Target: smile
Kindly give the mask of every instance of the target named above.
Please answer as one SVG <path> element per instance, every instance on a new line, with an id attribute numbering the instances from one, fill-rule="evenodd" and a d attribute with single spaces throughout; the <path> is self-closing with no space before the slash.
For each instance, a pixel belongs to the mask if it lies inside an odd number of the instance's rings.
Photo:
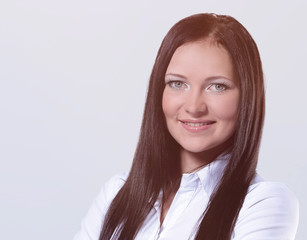
<path id="1" fill-rule="evenodd" d="M 195 127 L 199 127 L 202 126 L 212 124 L 212 122 L 208 122 L 198 123 L 184 122 L 183 123 L 189 126 Z"/>
<path id="2" fill-rule="evenodd" d="M 180 121 L 183 128 L 189 132 L 194 133 L 200 133 L 205 131 L 211 127 L 215 122 L 213 121 L 199 121 L 195 122 L 189 121 Z"/>

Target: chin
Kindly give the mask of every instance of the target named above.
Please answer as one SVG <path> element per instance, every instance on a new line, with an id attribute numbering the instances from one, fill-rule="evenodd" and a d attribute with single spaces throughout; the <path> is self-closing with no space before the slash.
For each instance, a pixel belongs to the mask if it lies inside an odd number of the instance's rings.
<path id="1" fill-rule="evenodd" d="M 204 146 L 202 145 L 198 146 L 194 144 L 195 145 L 181 145 L 183 149 L 189 152 L 194 153 L 200 153 L 212 150 L 216 147 L 212 146 Z"/>
<path id="2" fill-rule="evenodd" d="M 220 154 L 228 148 L 229 148 L 230 144 L 230 140 L 229 140 L 222 143 L 211 142 L 206 144 L 203 141 L 198 143 L 199 142 L 192 142 L 194 141 L 187 142 L 180 144 L 183 150 L 184 150 L 191 153 L 206 153 L 216 155 L 216 154 L 219 155 Z"/>

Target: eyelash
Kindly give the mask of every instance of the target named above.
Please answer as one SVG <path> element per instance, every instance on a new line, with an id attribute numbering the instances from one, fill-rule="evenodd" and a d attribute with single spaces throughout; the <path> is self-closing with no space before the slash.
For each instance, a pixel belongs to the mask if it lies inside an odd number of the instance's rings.
<path id="1" fill-rule="evenodd" d="M 184 85 L 187 86 L 184 82 L 180 81 L 168 81 L 166 84 L 172 88 L 178 90 L 182 89 L 182 88 Z M 183 85 L 180 87 L 177 86 L 176 88 L 175 84 L 176 84 L 179 83 Z"/>
<path id="2" fill-rule="evenodd" d="M 220 86 L 224 88 L 221 90 L 217 90 L 217 89 L 213 91 L 218 92 L 222 92 L 228 89 L 229 87 L 228 88 L 227 84 L 223 83 L 214 83 L 212 84 L 211 84 L 207 87 L 204 89 L 207 91 L 213 86 L 215 86 L 215 88 L 218 86 Z"/>
<path id="3" fill-rule="evenodd" d="M 168 81 L 166 84 L 170 87 L 176 90 L 181 90 L 185 85 L 188 89 L 189 86 L 185 83 L 181 81 L 175 80 L 177 81 Z M 223 88 L 222 90 L 214 90 L 212 91 L 217 92 L 219 93 L 224 91 L 230 88 L 229 87 L 227 84 L 223 83 L 213 83 L 211 84 L 205 88 L 205 91 L 210 91 L 211 87 L 215 86 L 215 88 L 218 86 L 224 87 Z M 180 87 L 174 85 L 179 83 L 182 84 Z"/>

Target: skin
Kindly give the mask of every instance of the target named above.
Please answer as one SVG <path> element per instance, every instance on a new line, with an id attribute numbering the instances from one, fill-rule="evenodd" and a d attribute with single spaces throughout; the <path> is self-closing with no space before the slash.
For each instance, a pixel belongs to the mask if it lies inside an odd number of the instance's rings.
<path id="1" fill-rule="evenodd" d="M 177 49 L 171 59 L 165 75 L 165 88 L 163 93 L 162 106 L 165 117 L 168 130 L 173 137 L 181 146 L 181 166 L 183 174 L 200 168 L 211 162 L 229 146 L 230 139 L 234 132 L 238 116 L 240 92 L 234 73 L 231 59 L 228 53 L 222 46 L 218 46 L 215 42 L 207 39 L 199 41 L 186 43 Z M 167 212 L 175 195 L 174 191 L 164 200 L 161 216 L 161 224 Z M 203 131 L 199 125 L 205 122 L 209 124 Z M 192 126 L 186 122 L 193 122 Z M 193 130 L 187 130 L 186 127 Z M 198 125 L 194 125 L 196 121 Z"/>

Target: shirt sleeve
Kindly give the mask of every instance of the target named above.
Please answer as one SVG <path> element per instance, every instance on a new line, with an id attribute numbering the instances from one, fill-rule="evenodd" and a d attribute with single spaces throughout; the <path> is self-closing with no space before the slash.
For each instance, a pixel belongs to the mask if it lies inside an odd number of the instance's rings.
<path id="1" fill-rule="evenodd" d="M 251 186 L 238 217 L 237 223 L 234 230 L 233 240 L 294 240 L 298 224 L 298 218 L 299 214 L 298 209 L 298 201 L 292 192 L 283 184 L 270 182 L 262 182 Z"/>
<path id="2" fill-rule="evenodd" d="M 119 174 L 114 176 L 103 185 L 98 195 L 94 200 L 90 208 L 81 223 L 81 228 L 78 233 L 74 236 L 74 240 L 98 240 L 100 235 L 101 229 L 105 215 L 113 199 L 116 195 L 125 182 L 127 174 Z"/>

